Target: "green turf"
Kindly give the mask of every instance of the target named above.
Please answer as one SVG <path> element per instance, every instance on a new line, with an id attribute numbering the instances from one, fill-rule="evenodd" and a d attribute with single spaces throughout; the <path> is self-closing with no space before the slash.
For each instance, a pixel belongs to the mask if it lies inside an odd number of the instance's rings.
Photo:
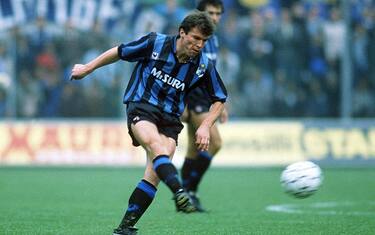
<path id="1" fill-rule="evenodd" d="M 358 169 L 324 169 L 325 180 L 323 185 L 316 195 L 306 199 L 294 199 L 283 193 L 280 187 L 279 178 L 281 169 L 275 168 L 260 169 L 256 168 L 222 169 L 213 168 L 206 176 L 200 190 L 201 199 L 204 205 L 212 211 L 206 214 L 179 214 L 175 212 L 171 194 L 164 185 L 160 185 L 156 200 L 136 226 L 140 227 L 139 234 L 175 234 L 180 235 L 187 234 L 286 234 L 375 234 L 375 170 L 370 168 Z M 110 234 L 121 218 L 130 194 L 142 175 L 142 169 L 116 168 L 0 168 L 0 234 L 70 234 Z M 265 209 L 270 205 L 287 205 L 288 209 L 293 209 L 293 213 L 273 212 Z"/>

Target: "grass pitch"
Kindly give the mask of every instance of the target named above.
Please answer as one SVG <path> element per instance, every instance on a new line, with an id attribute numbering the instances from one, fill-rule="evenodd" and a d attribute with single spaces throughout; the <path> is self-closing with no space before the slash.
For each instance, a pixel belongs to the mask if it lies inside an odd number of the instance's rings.
<path id="1" fill-rule="evenodd" d="M 172 234 L 180 235 L 203 234 L 283 234 L 287 235 L 294 234 L 375 234 L 375 172 L 374 168 L 354 169 L 323 169 L 325 179 L 319 191 L 308 199 L 295 199 L 283 193 L 279 181 L 281 168 L 211 168 L 200 187 L 200 194 L 203 205 L 211 211 L 204 214 L 181 214 L 175 212 L 172 195 L 164 185 L 160 185 L 154 202 L 137 225 L 140 235 L 157 234 L 167 235 Z M 143 175 L 143 169 L 125 168 L 24 168 L 2 167 L 0 171 L 0 234 L 55 234 L 70 234 L 110 234 L 120 221 L 127 204 L 128 197 Z"/>

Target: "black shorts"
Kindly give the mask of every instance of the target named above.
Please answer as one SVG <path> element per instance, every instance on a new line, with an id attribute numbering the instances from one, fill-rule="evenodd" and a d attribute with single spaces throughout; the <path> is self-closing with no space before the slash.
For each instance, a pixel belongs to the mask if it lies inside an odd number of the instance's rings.
<path id="1" fill-rule="evenodd" d="M 159 108 L 153 105 L 147 103 L 139 102 L 129 102 L 127 105 L 127 122 L 129 135 L 131 136 L 132 140 L 134 146 L 140 146 L 139 142 L 137 141 L 132 132 L 131 128 L 131 124 L 135 124 L 141 120 L 145 120 L 149 121 L 153 123 L 157 126 L 159 133 L 163 134 L 168 137 L 173 138 L 176 142 L 177 146 L 178 135 L 183 128 L 183 126 L 178 117 L 165 112 Z"/>
<path id="2" fill-rule="evenodd" d="M 192 111 L 199 114 L 202 113 L 208 112 L 212 103 L 207 91 L 203 88 L 201 87 L 197 87 L 192 90 L 188 95 L 186 100 L 187 108 L 189 112 Z"/>

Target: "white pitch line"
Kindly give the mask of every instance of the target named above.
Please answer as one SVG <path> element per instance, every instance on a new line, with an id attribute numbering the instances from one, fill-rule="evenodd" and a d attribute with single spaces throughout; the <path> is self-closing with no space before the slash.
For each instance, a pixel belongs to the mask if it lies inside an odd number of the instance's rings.
<path id="1" fill-rule="evenodd" d="M 348 208 L 349 207 L 354 207 L 361 204 L 370 205 L 375 205 L 375 202 L 317 202 L 315 203 L 301 205 L 295 204 L 288 204 L 270 205 L 265 208 L 268 211 L 273 212 L 293 214 L 307 214 L 330 215 L 339 215 L 360 216 L 375 216 L 375 211 L 343 211 L 339 209 L 344 207 Z M 315 211 L 318 207 L 319 211 Z M 323 210 L 328 209 L 330 210 Z"/>
<path id="2" fill-rule="evenodd" d="M 292 208 L 296 206 L 292 204 L 281 204 L 279 205 L 270 205 L 266 207 L 266 210 L 275 212 L 290 213 L 302 213 L 304 212 L 300 210 L 296 210 L 295 208 Z"/>

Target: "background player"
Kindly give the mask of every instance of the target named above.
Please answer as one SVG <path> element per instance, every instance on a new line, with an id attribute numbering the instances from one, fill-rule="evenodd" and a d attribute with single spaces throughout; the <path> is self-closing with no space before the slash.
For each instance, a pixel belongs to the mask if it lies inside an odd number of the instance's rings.
<path id="1" fill-rule="evenodd" d="M 81 79 L 98 68 L 117 61 L 121 59 L 132 62 L 137 62 L 124 96 L 124 101 L 127 105 L 127 116 L 129 133 L 135 146 L 141 145 L 147 153 L 147 162 L 144 176 L 130 196 L 128 208 L 119 226 L 113 234 L 136 234 L 137 230 L 134 226 L 149 206 L 154 198 L 160 179 L 164 182 L 173 193 L 176 206 L 179 211 L 187 213 L 197 210 L 192 204 L 188 195 L 183 189 L 176 169 L 171 160 L 176 149 L 178 135 L 183 127 L 179 119 L 185 107 L 184 100 L 189 90 L 199 86 L 204 85 L 213 101 L 210 111 L 196 132 L 196 140 L 197 148 L 203 151 L 208 150 L 210 135 L 210 128 L 222 112 L 226 98 L 226 90 L 213 64 L 201 51 L 206 41 L 213 34 L 214 26 L 208 16 L 204 13 L 197 11 L 185 17 L 180 26 L 178 36 L 169 36 L 155 33 L 151 33 L 138 40 L 110 49 L 85 65 L 77 64 L 72 68 L 71 79 Z"/>
<path id="2" fill-rule="evenodd" d="M 208 115 L 211 103 L 207 90 L 203 87 L 198 87 L 189 93 L 187 101 L 187 108 L 185 111 L 183 120 L 186 121 L 188 130 L 188 142 L 187 151 L 181 172 L 184 188 L 188 191 L 194 204 L 199 212 L 204 212 L 205 210 L 202 206 L 197 195 L 198 186 L 203 176 L 209 167 L 212 159 L 222 146 L 222 140 L 217 125 L 213 125 L 210 130 L 210 143 L 208 151 L 200 151 L 195 144 L 195 132 Z M 198 3 L 197 10 L 206 12 L 217 27 L 224 9 L 223 2 L 220 0 L 203 0 Z M 212 35 L 208 40 L 202 52 L 216 65 L 216 61 L 218 53 L 218 40 L 216 35 Z M 226 122 L 228 118 L 227 110 L 224 110 L 220 117 L 220 122 Z"/>

